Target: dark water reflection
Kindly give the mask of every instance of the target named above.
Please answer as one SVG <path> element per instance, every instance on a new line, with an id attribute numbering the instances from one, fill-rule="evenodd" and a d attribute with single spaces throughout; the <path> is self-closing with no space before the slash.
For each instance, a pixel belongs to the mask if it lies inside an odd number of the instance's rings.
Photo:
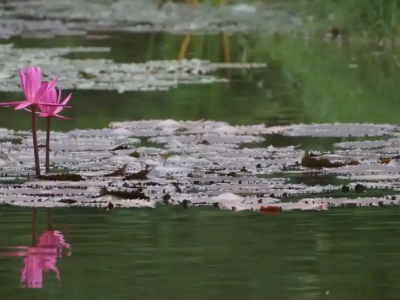
<path id="1" fill-rule="evenodd" d="M 62 228 L 66 240 L 73 246 L 74 252 L 71 257 L 57 258 L 57 267 L 62 277 L 62 286 L 52 275 L 44 279 L 43 289 L 34 294 L 45 299 L 107 299 L 111 298 L 122 299 L 134 296 L 143 299 L 264 299 L 268 298 L 279 299 L 398 299 L 400 288 L 400 269 L 396 267 L 400 260 L 400 243 L 398 237 L 400 222 L 398 218 L 399 209 L 372 209 L 338 210 L 325 213 L 294 213 L 262 216 L 250 213 L 240 213 L 222 212 L 210 209 L 182 210 L 165 208 L 157 210 L 115 210 L 110 213 L 98 210 L 76 209 L 53 209 L 53 228 Z M 15 208 L 1 208 L 1 247 L 24 244 L 29 245 L 31 240 L 32 214 L 31 209 Z M 21 262 L 14 258 L 0 256 L 0 294 L 7 299 L 26 299 L 27 293 L 18 289 L 18 280 Z M 39 212 L 38 231 L 42 230 L 45 213 L 44 208 Z"/>

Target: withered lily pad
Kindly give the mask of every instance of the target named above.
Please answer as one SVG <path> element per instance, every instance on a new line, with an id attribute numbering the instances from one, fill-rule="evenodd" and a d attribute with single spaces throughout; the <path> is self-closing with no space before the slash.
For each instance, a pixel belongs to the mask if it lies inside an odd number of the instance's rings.
<path id="1" fill-rule="evenodd" d="M 150 169 L 146 169 L 148 170 L 142 170 L 136 173 L 131 174 L 124 177 L 124 180 L 144 180 L 148 179 L 147 175 L 150 171 Z"/>
<path id="2" fill-rule="evenodd" d="M 103 196 L 110 195 L 115 196 L 122 199 L 138 199 L 149 200 L 150 198 L 143 193 L 144 192 L 138 190 L 134 191 L 115 191 L 113 190 L 109 191 L 106 187 L 102 187 L 100 191 L 100 195 Z"/>
<path id="3" fill-rule="evenodd" d="M 41 180 L 54 181 L 83 181 L 85 180 L 81 175 L 77 174 L 57 174 L 53 175 L 41 175 L 37 177 L 37 178 Z"/>
<path id="4" fill-rule="evenodd" d="M 103 175 L 105 177 L 112 177 L 121 176 L 125 176 L 125 172 L 127 168 L 128 165 L 126 164 L 124 165 L 120 168 L 119 168 L 115 171 L 111 173 Z"/>
<path id="5" fill-rule="evenodd" d="M 297 125 L 269 127 L 263 124 L 247 126 L 234 126 L 224 122 L 206 121 L 158 120 L 110 123 L 109 128 L 100 129 L 74 130 L 67 132 L 53 132 L 52 151 L 50 155 L 53 170 L 60 172 L 34 178 L 33 173 L 31 132 L 15 132 L 0 128 L 0 143 L 2 147 L 0 154 L 0 203 L 18 206 L 57 207 L 81 206 L 109 208 L 157 208 L 157 203 L 185 207 L 209 206 L 229 212 L 253 211 L 267 216 L 288 211 L 324 211 L 335 208 L 378 207 L 400 205 L 400 186 L 399 131 L 395 125 L 366 125 L 340 124 L 315 126 Z M 349 132 L 357 136 L 382 134 L 376 142 L 363 142 L 360 136 L 357 142 L 334 143 L 338 138 L 332 139 L 332 147 L 322 153 L 315 150 L 309 151 L 298 145 L 280 147 L 276 145 L 265 144 L 280 135 L 284 139 L 293 139 L 284 136 L 304 134 L 331 136 L 332 129 L 335 136 L 343 135 L 347 140 Z M 38 130 L 38 143 L 45 144 L 46 133 Z M 40 160 L 44 162 L 45 152 L 41 147 L 39 153 Z M 143 139 L 151 142 L 153 146 L 140 146 Z M 21 142 L 17 144 L 8 141 L 17 139 Z M 271 133 L 274 138 L 269 139 Z"/>

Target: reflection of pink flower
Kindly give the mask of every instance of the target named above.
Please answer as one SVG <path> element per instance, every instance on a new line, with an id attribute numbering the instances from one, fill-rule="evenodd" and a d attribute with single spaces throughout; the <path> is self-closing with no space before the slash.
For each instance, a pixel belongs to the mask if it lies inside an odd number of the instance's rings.
<path id="1" fill-rule="evenodd" d="M 52 271 L 55 272 L 56 278 L 61 282 L 59 270 L 58 270 L 56 265 L 57 261 L 57 257 L 61 257 L 62 252 L 62 248 L 72 249 L 71 248 L 70 244 L 66 243 L 64 236 L 60 231 L 50 231 L 45 231 L 39 238 L 39 242 L 37 246 L 32 246 L 28 247 L 24 246 L 8 247 L 6 248 L 14 251 L 0 253 L 0 255 L 7 256 L 25 257 L 24 260 L 24 266 L 21 272 L 21 287 L 28 288 L 42 288 L 43 272 L 48 272 Z M 69 251 L 68 256 L 71 256 L 71 251 Z"/>
<path id="2" fill-rule="evenodd" d="M 59 257 L 63 256 L 62 255 L 62 248 L 64 248 L 71 249 L 71 248 L 70 244 L 66 243 L 65 239 L 63 235 L 60 231 L 56 231 L 52 230 L 53 231 L 45 231 L 39 238 L 39 242 L 38 247 L 43 247 L 49 249 L 56 249 L 56 252 Z M 70 256 L 72 252 L 68 251 L 68 256 Z"/>
<path id="3" fill-rule="evenodd" d="M 21 272 L 21 287 L 32 288 L 42 288 L 43 275 L 43 271 L 47 272 L 52 271 L 56 272 L 56 277 L 60 282 L 60 274 L 56 266 L 57 254 L 57 249 L 50 249 L 39 247 L 25 247 L 9 247 L 9 249 L 14 248 L 23 250 L 21 251 L 5 253 L 1 253 L 1 255 L 6 256 L 16 256 L 21 257 L 25 256 L 24 263 L 24 267 Z"/>

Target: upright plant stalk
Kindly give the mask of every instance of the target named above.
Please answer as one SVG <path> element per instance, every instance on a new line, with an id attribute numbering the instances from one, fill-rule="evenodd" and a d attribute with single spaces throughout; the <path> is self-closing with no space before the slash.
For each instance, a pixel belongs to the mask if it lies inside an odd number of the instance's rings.
<path id="1" fill-rule="evenodd" d="M 33 215 L 32 232 L 32 246 L 36 246 L 37 241 L 36 237 L 37 231 L 37 208 L 33 208 Z"/>
<path id="2" fill-rule="evenodd" d="M 52 223 L 51 216 L 51 212 L 50 208 L 47 208 L 47 228 L 48 230 L 52 230 Z"/>
<path id="3" fill-rule="evenodd" d="M 34 152 L 35 166 L 36 172 L 36 176 L 40 176 L 40 169 L 39 156 L 37 140 L 36 123 L 36 106 L 34 105 L 32 105 L 31 112 L 32 118 L 31 125 L 33 142 Z"/>
<path id="4" fill-rule="evenodd" d="M 51 117 L 47 117 L 47 124 L 46 141 L 46 173 L 49 173 L 50 171 L 49 161 L 50 143 L 50 135 L 51 121 Z"/>

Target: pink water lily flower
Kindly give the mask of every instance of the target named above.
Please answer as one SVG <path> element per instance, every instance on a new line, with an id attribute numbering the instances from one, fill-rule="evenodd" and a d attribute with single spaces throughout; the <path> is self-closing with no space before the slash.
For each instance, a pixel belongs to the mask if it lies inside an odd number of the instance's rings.
<path id="1" fill-rule="evenodd" d="M 42 84 L 42 73 L 40 67 L 27 67 L 24 74 L 23 69 L 19 69 L 19 73 L 22 87 L 26 100 L 24 101 L 10 102 L 0 103 L 0 106 L 15 106 L 15 110 L 18 110 L 26 108 L 32 105 L 38 105 L 40 100 L 45 96 L 48 91 L 53 88 L 56 84 L 59 76 L 58 76 L 50 82 L 46 82 Z M 61 106 L 58 104 L 48 103 L 47 106 Z"/>
<path id="2" fill-rule="evenodd" d="M 61 89 L 58 90 L 58 95 L 56 90 L 53 86 L 43 97 L 41 100 L 38 105 L 41 111 L 41 113 L 39 113 L 39 117 L 56 117 L 64 119 L 72 119 L 60 115 L 58 114 L 68 102 L 73 94 L 71 93 L 65 98 L 63 102 L 61 102 Z M 55 104 L 59 106 L 49 106 L 49 104 Z"/>

